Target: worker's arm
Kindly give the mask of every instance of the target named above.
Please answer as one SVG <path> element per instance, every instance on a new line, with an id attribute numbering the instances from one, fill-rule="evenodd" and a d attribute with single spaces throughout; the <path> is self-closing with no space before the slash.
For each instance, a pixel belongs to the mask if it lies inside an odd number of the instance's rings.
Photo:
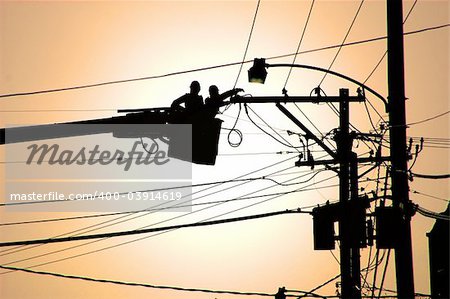
<path id="1" fill-rule="evenodd" d="M 232 89 L 221 94 L 220 97 L 220 98 L 223 102 L 225 99 L 235 95 L 237 95 L 237 93 L 244 91 L 243 89 L 239 88 L 235 88 L 233 89 Z"/>
<path id="2" fill-rule="evenodd" d="M 186 95 L 184 95 L 180 97 L 172 102 L 171 107 L 172 108 L 186 108 L 180 105 L 184 104 L 186 105 Z"/>

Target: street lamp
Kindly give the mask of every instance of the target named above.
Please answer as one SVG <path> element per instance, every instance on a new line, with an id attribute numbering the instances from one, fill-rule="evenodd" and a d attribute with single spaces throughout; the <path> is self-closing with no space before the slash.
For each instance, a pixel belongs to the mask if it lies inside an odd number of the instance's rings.
<path id="1" fill-rule="evenodd" d="M 264 58 L 255 58 L 252 67 L 248 71 L 249 82 L 254 83 L 259 83 L 264 84 L 267 76 L 267 72 L 266 68 L 275 67 L 293 67 L 307 69 L 327 73 L 341 78 L 351 82 L 359 86 L 368 91 L 377 97 L 382 100 L 385 105 L 386 111 L 388 111 L 388 103 L 386 99 L 376 91 L 362 83 L 354 79 L 340 73 L 330 70 L 314 66 L 297 64 L 267 64 Z"/>
<path id="2" fill-rule="evenodd" d="M 248 74 L 249 82 L 254 83 L 259 83 L 264 84 L 265 81 L 267 76 L 266 66 L 265 59 L 263 58 L 255 58 L 254 61 L 253 66 L 248 70 Z"/>

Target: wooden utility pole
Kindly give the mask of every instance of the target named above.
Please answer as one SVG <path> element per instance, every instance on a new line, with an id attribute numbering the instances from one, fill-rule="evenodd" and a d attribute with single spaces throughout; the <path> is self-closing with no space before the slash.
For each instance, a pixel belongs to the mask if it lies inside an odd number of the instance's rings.
<path id="1" fill-rule="evenodd" d="M 339 103 L 340 121 L 339 132 L 337 138 L 337 151 L 339 162 L 339 201 L 342 207 L 349 207 L 355 203 L 355 192 L 355 176 L 354 178 L 355 171 L 354 167 L 358 163 L 351 163 L 353 159 L 352 146 L 352 138 L 349 131 L 349 103 L 348 101 L 349 93 L 348 89 L 340 89 L 340 96 L 341 100 Z M 341 298 L 348 299 L 356 299 L 361 298 L 360 279 L 360 262 L 359 247 L 354 240 L 355 236 L 352 233 L 351 225 L 354 225 L 351 218 L 352 214 L 348 215 L 343 215 L 343 208 L 339 220 L 340 258 L 341 282 Z"/>
<path id="2" fill-rule="evenodd" d="M 402 0 L 387 0 L 388 70 L 388 91 L 390 134 L 390 142 L 392 190 L 393 204 L 401 210 L 398 231 L 398 238 L 395 245 L 395 255 L 396 275 L 398 298 L 414 298 L 414 286 L 411 232 L 410 220 L 412 215 L 409 194 L 407 166 L 406 124 L 405 101 L 404 62 L 403 27 L 403 21 Z"/>

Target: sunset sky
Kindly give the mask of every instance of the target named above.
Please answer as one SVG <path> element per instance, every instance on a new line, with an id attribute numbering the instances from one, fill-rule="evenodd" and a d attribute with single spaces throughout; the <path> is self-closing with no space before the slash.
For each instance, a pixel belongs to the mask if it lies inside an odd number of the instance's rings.
<path id="1" fill-rule="evenodd" d="M 6 1 L 0 0 L 0 95 L 69 87 L 161 75 L 242 61 L 258 1 Z M 292 290 L 311 290 L 339 273 L 339 265 L 333 256 L 339 257 L 339 251 L 313 251 L 312 216 L 305 214 L 295 214 L 223 225 L 181 229 L 153 236 L 144 235 L 113 238 L 84 245 L 87 241 L 45 245 L 15 252 L 8 248 L 0 248 L 0 264 L 70 275 L 189 288 L 274 293 L 282 286 Z M 231 202 L 219 205 L 192 207 L 197 213 L 159 212 L 128 221 L 109 223 L 89 232 L 82 229 L 116 217 L 109 217 L 18 225 L 0 226 L 0 242 L 52 237 L 77 230 L 84 234 L 138 229 L 147 225 L 163 226 L 234 217 L 298 208 L 309 210 L 314 206 L 338 199 L 337 177 L 333 171 L 312 172 L 308 167 L 293 167 L 297 158 L 292 148 L 285 147 L 253 125 L 243 111 L 236 126 L 244 134 L 240 147 L 231 147 L 227 141 L 227 130 L 222 130 L 216 166 L 193 165 L 192 184 L 229 180 L 259 169 L 245 178 L 268 176 L 277 181 L 307 182 L 285 187 L 266 180 L 250 182 L 241 186 L 235 182 L 207 189 L 203 187 L 194 188 L 196 203 L 225 200 L 243 196 L 291 191 L 303 187 L 307 190 L 264 202 L 265 197 Z M 216 84 L 222 92 L 232 88 L 236 82 L 249 96 L 281 95 L 289 68 L 272 68 L 264 85 L 247 83 L 247 71 L 251 64 L 245 63 L 238 78 L 239 65 L 139 81 L 66 91 L 0 98 L 0 127 L 65 122 L 115 116 L 117 109 L 167 107 L 178 97 L 188 92 L 190 81 L 198 80 L 202 88 L 200 93 L 206 99 L 209 85 Z M 447 27 L 405 36 L 405 60 L 407 108 L 407 123 L 416 123 L 449 110 L 449 31 Z M 5 273 L 0 270 L 0 298 L 237 298 L 242 296 L 185 292 L 79 281 L 18 272 Z M 310 0 L 261 0 L 253 32 L 245 60 L 295 53 L 311 4 Z M 316 0 L 299 52 L 341 44 L 360 4 L 357 0 Z M 409 126 L 407 136 L 428 138 L 413 168 L 414 172 L 428 174 L 449 174 L 449 114 L 434 120 Z M 363 82 L 367 78 L 386 50 L 386 39 L 343 47 L 331 69 Z M 426 236 L 435 222 L 418 214 L 412 220 L 413 246 L 416 292 L 429 294 L 428 240 Z M 386 1 L 366 0 L 346 41 L 351 42 L 386 36 Z M 405 32 L 449 24 L 449 1 L 418 0 L 404 26 Z M 412 201 L 429 210 L 442 213 L 448 204 L 449 188 L 447 180 L 427 180 L 416 178 L 410 184 Z M 301 109 L 317 128 L 313 127 L 294 105 L 288 103 L 287 108 L 316 134 L 329 132 L 338 126 L 338 118 L 327 105 L 301 104 Z M 299 145 L 298 138 L 287 134 L 286 130 L 301 132 L 272 104 L 251 104 L 251 108 L 290 142 Z M 308 95 L 323 77 L 323 73 L 294 68 L 286 87 L 290 95 Z M 0 205 L 0 223 L 5 223 L 85 215 L 91 213 L 57 212 L 50 206 L 47 212 L 13 212 Z M 334 48 L 297 55 L 296 63 L 328 68 L 338 49 Z M 351 123 L 362 132 L 373 131 L 364 104 L 351 104 Z M 366 84 L 387 98 L 387 73 L 385 59 Z M 340 88 L 347 88 L 355 96 L 357 85 L 328 75 L 321 86 L 327 95 L 337 95 Z M 394 255 L 392 252 L 384 285 L 387 289 L 396 290 Z M 239 108 L 234 104 L 221 117 L 224 128 L 232 128 Z M 8 178 L 5 146 L 0 146 L 1 182 Z M 389 119 L 382 102 L 368 93 L 368 98 L 385 120 Z M 374 258 L 375 247 L 361 250 L 361 266 L 366 267 L 368 257 Z M 375 190 L 377 182 L 361 180 L 362 194 Z M 335 295 L 336 286 L 334 282 L 316 292 L 323 295 Z M 366 154 L 369 150 L 365 144 L 354 142 L 354 150 L 359 154 Z M 311 147 L 315 160 L 327 157 L 316 144 Z M 267 63 L 292 63 L 293 56 L 267 60 Z M 369 106 L 370 114 L 375 124 L 380 120 L 378 114 Z M 415 2 L 404 1 L 404 17 Z M 378 269 L 377 286 L 385 263 L 384 259 Z M 378 173 L 375 169 L 365 177 L 375 179 Z M 250 111 L 251 118 L 260 123 L 264 122 Z M 429 143 L 435 137 L 446 144 Z M 384 177 L 386 168 L 380 167 L 380 177 Z M 372 283 L 373 272 L 369 272 L 368 281 Z M 4 194 L 5 183 L 0 189 Z"/>

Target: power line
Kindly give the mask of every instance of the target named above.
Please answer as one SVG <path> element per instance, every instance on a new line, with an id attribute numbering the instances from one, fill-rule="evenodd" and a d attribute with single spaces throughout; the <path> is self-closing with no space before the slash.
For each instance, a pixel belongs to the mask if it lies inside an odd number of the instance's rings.
<path id="1" fill-rule="evenodd" d="M 207 194 L 193 199 L 189 198 L 185 201 L 179 202 L 164 208 L 158 208 L 172 202 L 165 202 L 158 205 L 154 208 L 145 209 L 140 211 L 133 211 L 130 213 L 126 213 L 127 215 L 110 220 L 74 231 L 70 232 L 72 233 L 94 227 L 104 224 L 112 222 L 117 220 L 121 220 L 116 223 L 106 225 L 102 227 L 85 231 L 85 233 L 88 232 L 98 230 L 98 229 L 121 223 L 152 214 L 157 211 L 174 208 L 178 208 L 184 203 L 196 200 L 222 192 L 233 188 L 239 186 L 246 184 L 251 181 L 245 181 L 240 184 Z M 283 184 L 294 180 L 304 176 L 304 175 L 298 177 L 289 179 L 281 183 L 269 178 L 266 179 L 275 183 L 274 185 L 257 190 L 240 197 L 232 198 L 232 200 L 228 200 L 218 201 L 220 203 L 230 202 L 258 192 L 266 190 L 272 188 L 276 186 L 283 186 Z M 146 214 L 137 215 L 132 218 L 124 220 L 119 219 L 139 213 L 140 212 L 146 212 Z M 293 168 L 293 166 L 275 172 L 273 173 L 278 173 Z M 195 194 L 206 190 L 200 190 L 202 191 L 195 192 L 190 195 Z M 193 211 L 189 213 L 182 216 L 185 216 L 194 213 Z M 152 192 L 150 191 L 144 190 L 139 192 Z M 171 219 L 179 218 L 181 216 L 178 216 Z M 300 184 L 304 182 L 298 182 L 295 184 Z M 181 198 L 185 198 L 189 196 L 184 196 Z M 253 196 L 253 198 L 257 198 L 257 196 Z M 312 178 L 309 178 L 306 182 Z M 270 176 L 271 174 L 267 175 Z"/>
<path id="2" fill-rule="evenodd" d="M 276 195 L 294 193 L 302 191 L 306 191 L 315 190 L 315 188 L 297 191 L 289 191 L 267 194 L 257 195 L 245 197 L 239 197 L 226 200 L 212 201 L 205 202 L 199 203 L 193 203 L 185 205 L 173 206 L 135 211 L 130 211 L 110 213 L 105 213 L 90 215 L 85 215 L 68 217 L 54 218 L 35 220 L 24 221 L 18 222 L 0 223 L 0 226 L 6 226 L 27 224 L 31 224 L 52 222 L 72 220 L 77 220 L 93 218 L 106 217 L 127 214 L 155 211 L 162 211 L 170 209 L 180 208 L 191 207 L 214 204 L 218 203 L 222 203 L 252 199 Z M 309 181 L 319 174 L 322 170 L 316 172 L 313 176 L 309 178 L 305 181 L 286 184 L 277 182 L 272 179 L 268 178 L 266 179 L 282 186 L 289 186 L 297 184 L 301 184 Z M 310 173 L 305 174 L 307 175 L 300 176 L 295 179 L 297 179 L 310 174 Z"/>
<path id="3" fill-rule="evenodd" d="M 379 67 L 384 60 L 388 52 L 386 50 L 375 66 L 370 73 L 366 78 L 363 83 L 364 84 L 369 80 Z M 405 24 L 413 11 L 418 1 L 419 0 L 415 0 L 411 7 L 410 8 L 403 22 L 403 24 Z M 375 112 L 383 122 L 386 122 L 382 115 L 381 115 L 375 107 L 370 101 L 369 99 L 366 99 L 369 104 Z M 363 103 L 366 105 L 366 110 L 369 117 L 371 123 L 374 128 L 375 132 L 377 132 L 377 130 L 373 124 L 371 118 L 369 109 L 367 107 L 366 102 Z"/>
<path id="4" fill-rule="evenodd" d="M 356 20 L 363 5 L 365 0 L 361 0 L 360 4 L 350 25 L 343 40 L 334 57 L 328 68 L 328 71 L 330 71 L 341 51 L 351 31 Z M 327 106 L 339 117 L 340 117 L 340 113 L 333 103 L 331 103 L 327 102 Z M 322 83 L 323 83 L 326 78 L 328 74 L 326 71 L 320 82 L 318 85 L 319 92 L 320 92 Z M 349 125 L 359 132 L 352 124 Z"/>
<path id="5" fill-rule="evenodd" d="M 156 75 L 136 78 L 103 82 L 99 83 L 90 84 L 59 88 L 42 90 L 27 92 L 20 92 L 0 95 L 0 98 L 35 95 L 49 93 L 97 87 L 109 85 L 126 83 L 131 82 L 149 80 L 174 76 L 184 74 L 197 72 L 211 70 L 219 68 L 228 67 L 242 64 L 242 62 L 232 62 L 234 63 L 229 63 L 186 70 L 168 73 L 160 75 Z M 316 52 L 338 48 L 369 43 L 386 39 L 388 36 L 380 36 L 372 38 L 341 44 L 317 48 L 294 53 L 279 55 L 266 58 L 266 60 L 271 60 Z M 403 33 L 405 36 L 442 29 L 450 26 L 450 24 L 443 24 L 441 25 L 428 27 Z M 250 63 L 254 60 L 247 60 L 243 63 Z M 27 111 L 25 112 L 30 112 L 33 110 Z"/>
<path id="6" fill-rule="evenodd" d="M 48 109 L 28 110 L 0 110 L 0 113 L 25 113 L 44 112 L 90 112 L 109 111 L 113 111 L 117 112 L 118 109 L 114 108 L 101 108 L 99 109 Z"/>
<path id="7" fill-rule="evenodd" d="M 294 53 L 275 56 L 270 57 L 265 59 L 268 60 L 283 58 L 290 57 L 296 54 L 305 54 L 312 53 L 325 50 L 335 49 L 335 48 L 351 46 L 374 42 L 383 40 L 387 38 L 387 36 L 380 36 L 376 37 L 347 43 L 329 46 L 308 50 L 302 51 L 298 53 Z M 445 28 L 450 26 L 450 24 L 443 24 L 441 25 L 433 26 L 420 29 L 407 32 L 404 32 L 404 36 L 412 35 L 429 31 L 431 31 Z"/>
<path id="8" fill-rule="evenodd" d="M 61 234 L 54 237 L 59 237 L 89 229 L 95 227 L 118 220 L 121 221 L 114 223 L 116 224 L 120 223 L 144 216 L 154 213 L 155 212 L 148 212 L 148 210 L 145 214 L 137 216 L 127 220 L 119 220 L 139 212 L 132 213 L 128 215 L 117 217 L 113 219 L 96 224 L 88 226 L 84 228 L 75 230 L 68 233 Z M 281 162 L 277 162 L 263 167 L 247 173 L 234 178 L 235 179 L 239 179 L 244 177 L 259 172 L 288 161 L 293 159 L 293 157 L 282 160 Z M 228 187 L 222 190 L 213 192 L 214 193 L 207 194 L 197 198 L 198 199 L 211 195 L 217 194 L 218 192 L 222 192 L 242 185 L 248 182 L 244 182 L 234 186 Z M 190 194 L 186 196 L 188 196 L 196 194 L 200 192 L 206 191 L 217 186 L 215 185 L 206 188 L 202 190 Z M 29 247 L 21 249 L 19 245 L 19 249 L 11 253 L 13 253 L 24 250 L 28 248 L 32 248 L 34 247 Z M 153 208 L 155 208 L 166 205 L 168 202 L 157 205 Z M 280 172 L 286 170 L 286 168 L 282 170 L 271 173 L 272 174 Z M 10 250 L 0 251 L 1 255 L 5 255 L 4 251 L 9 251 Z M 176 204 L 176 206 L 186 202 L 186 201 L 180 203 Z M 192 214 L 193 212 L 189 213 L 184 215 L 184 216 Z M 179 218 L 180 217 L 175 217 L 171 219 Z M 92 230 L 86 231 L 88 232 L 93 231 Z M 35 246 L 40 246 L 39 244 Z M 12 249 L 17 249 L 16 247 Z M 293 168 L 291 167 L 287 169 L 288 169 Z M 185 196 L 181 198 L 185 198 Z M 6 253 L 8 254 L 12 252 Z"/>
<path id="9" fill-rule="evenodd" d="M 162 234 L 174 231 L 175 230 L 165 231 L 148 236 L 117 244 L 83 253 L 55 260 L 34 265 L 28 268 L 38 267 L 46 265 L 67 260 L 91 254 L 125 245 L 146 239 L 151 237 L 155 237 Z M 262 201 L 239 208 L 229 212 L 223 213 L 203 220 L 208 220 L 216 218 L 222 216 L 263 203 L 269 201 L 287 194 L 288 193 L 284 193 Z M 43 256 L 68 250 L 69 249 L 73 249 L 100 241 L 104 240 L 106 239 L 100 239 L 79 245 L 73 246 L 65 249 L 57 250 L 47 254 L 44 254 L 33 257 L 20 260 L 8 263 L 9 264 L 29 260 L 34 258 Z M 320 183 L 336 177 L 337 176 L 333 176 L 322 180 L 295 190 L 293 191 L 300 191 L 298 190 L 308 191 L 307 187 L 314 186 Z M 339 185 L 330 185 L 332 186 L 316 187 L 311 189 L 315 190 L 323 188 L 335 187 Z M 168 220 L 155 223 L 159 224 L 167 221 Z M 10 272 L 4 272 L 0 274 L 6 274 Z M 146 227 L 153 226 L 151 225 L 147 225 Z M 311 208 L 309 207 L 302 207 L 305 208 Z M 32 249 L 33 247 L 27 247 Z"/>
<path id="10" fill-rule="evenodd" d="M 349 28 L 347 31 L 345 36 L 332 61 L 328 68 L 328 72 L 325 72 L 325 73 L 320 82 L 318 86 L 319 91 L 323 91 L 320 87 L 323 82 L 325 79 L 328 73 L 331 69 L 348 37 L 351 30 L 358 16 L 363 4 L 365 0 L 362 0 L 358 8 Z M 331 103 L 327 103 L 327 104 L 335 114 L 339 117 L 340 113 L 335 106 Z M 295 105 L 302 114 L 312 123 L 308 118 L 298 106 L 296 103 Z M 350 124 L 352 128 L 359 132 L 359 131 L 356 127 L 351 124 Z M 363 141 L 366 146 L 370 149 L 370 146 L 364 141 Z M 319 131 L 315 125 L 313 124 L 314 127 Z"/>
<path id="11" fill-rule="evenodd" d="M 295 64 L 297 56 L 303 40 L 311 15 L 315 2 L 315 0 L 312 0 L 308 14 L 304 25 L 300 39 L 293 59 L 292 65 Z M 293 67 L 294 66 L 291 66 L 288 73 L 283 89 L 284 91 L 286 87 L 290 77 Z"/>
<path id="12" fill-rule="evenodd" d="M 435 219 L 440 220 L 450 221 L 450 215 L 443 213 L 439 213 L 431 211 L 421 207 L 420 206 L 416 204 L 415 206 L 415 210 L 420 214 L 426 217 Z"/>
<path id="13" fill-rule="evenodd" d="M 311 120 L 303 111 L 297 103 L 294 103 L 294 104 L 296 107 L 301 113 L 308 121 L 316 130 L 319 134 L 321 136 L 322 140 L 326 138 L 325 137 L 322 133 L 317 127 Z M 326 139 L 331 146 L 332 148 L 336 149 L 336 147 L 332 142 L 327 139 Z"/>
<path id="14" fill-rule="evenodd" d="M 368 118 L 371 125 L 375 132 L 378 132 L 378 130 L 375 125 L 372 119 L 372 117 L 368 108 L 368 106 L 365 100 L 364 102 L 364 106 L 367 113 Z"/>
<path id="15" fill-rule="evenodd" d="M 437 115 L 420 121 L 414 122 L 407 124 L 407 126 L 410 126 L 420 124 L 437 119 L 438 118 L 446 115 L 450 113 L 450 110 L 447 111 L 442 113 L 441 113 Z"/>
<path id="16" fill-rule="evenodd" d="M 0 268 L 7 270 L 15 271 L 19 271 L 31 274 L 43 275 L 56 277 L 60 278 L 80 280 L 93 282 L 115 284 L 119 285 L 132 286 L 146 287 L 146 288 L 171 290 L 189 292 L 198 292 L 218 294 L 240 295 L 247 296 L 254 296 L 273 297 L 277 294 L 273 294 L 258 292 L 244 292 L 240 291 L 218 290 L 207 289 L 193 288 L 188 288 L 172 286 L 156 285 L 144 283 L 140 283 L 120 281 L 116 280 L 104 279 L 93 278 L 84 276 L 79 276 L 63 274 L 52 272 L 40 271 L 32 270 L 24 268 L 12 267 L 0 265 Z M 324 296 L 309 292 L 298 290 L 289 290 L 289 292 L 303 293 L 311 295 L 312 297 L 325 298 L 323 299 L 332 298 L 339 298 L 336 296 Z M 296 296 L 287 294 L 285 297 L 296 297 Z"/>
<path id="17" fill-rule="evenodd" d="M 389 261 L 391 250 L 392 249 L 388 249 L 386 260 L 383 272 L 381 281 L 379 290 L 378 299 L 382 298 L 381 297 L 381 292 L 382 292 L 385 279 L 387 271 Z"/>
<path id="18" fill-rule="evenodd" d="M 0 243 L 0 247 L 41 244 L 57 243 L 84 240 L 108 238 L 132 235 L 145 234 L 182 228 L 195 227 L 207 226 L 221 224 L 244 221 L 269 217 L 286 214 L 302 213 L 306 213 L 310 214 L 312 212 L 304 212 L 300 210 L 286 210 L 276 212 L 260 214 L 217 220 L 176 225 L 164 227 L 153 228 L 132 230 L 98 234 L 88 235 L 74 236 L 58 238 L 39 239 L 20 241 L 4 242 Z"/>
<path id="19" fill-rule="evenodd" d="M 240 65 L 239 71 L 233 88 L 235 88 L 238 82 L 243 66 L 245 62 L 246 57 L 249 47 L 255 24 L 259 9 L 261 0 L 258 0 L 251 27 L 247 42 L 243 57 L 241 62 Z"/>
<path id="20" fill-rule="evenodd" d="M 187 288 L 173 286 L 157 285 L 143 283 L 129 282 L 114 280 L 93 278 L 89 277 L 63 274 L 50 272 L 39 271 L 22 268 L 6 266 L 0 265 L 0 268 L 7 270 L 24 272 L 32 274 L 44 275 L 49 276 L 70 279 L 80 280 L 93 282 L 115 284 L 119 285 L 132 286 L 136 286 L 155 289 L 162 289 L 179 291 L 192 292 L 198 292 L 220 294 L 241 295 L 254 296 L 258 296 L 273 297 L 274 294 L 263 293 L 257 292 L 245 292 L 233 291 L 213 290 L 209 289 Z"/>
<path id="21" fill-rule="evenodd" d="M 110 81 L 98 83 L 59 88 L 43 90 L 28 92 L 23 92 L 15 93 L 0 95 L 0 98 L 23 96 L 42 94 L 82 89 L 104 86 L 109 85 L 126 83 L 140 81 L 164 78 L 178 75 L 196 72 L 209 70 L 226 67 L 237 65 L 241 64 L 243 62 L 233 62 L 235 63 L 230 63 L 212 66 L 204 67 L 193 69 L 168 73 L 160 75 L 156 75 L 136 78 L 120 80 Z M 244 63 L 250 62 L 249 60 Z"/>
<path id="22" fill-rule="evenodd" d="M 450 174 L 437 174 L 439 175 L 433 174 L 420 174 L 411 172 L 412 177 L 422 178 L 427 179 L 446 179 L 450 178 Z"/>
<path id="23" fill-rule="evenodd" d="M 437 141 L 441 141 L 450 142 L 450 139 L 449 138 L 437 137 L 423 137 L 409 136 L 409 138 L 415 139 L 417 140 L 421 140 L 419 139 L 424 138 L 425 142 L 426 140 Z"/>
<path id="24" fill-rule="evenodd" d="M 222 113 L 221 116 L 224 116 L 229 118 L 236 119 L 236 117 L 234 116 L 232 116 Z M 283 129 L 275 127 L 271 127 L 277 130 L 282 132 L 286 132 L 287 130 L 288 129 Z M 251 121 L 244 119 L 239 119 L 242 121 L 246 122 L 251 123 Z M 265 126 L 264 124 L 258 123 L 260 125 Z"/>
<path id="25" fill-rule="evenodd" d="M 414 194 L 416 194 L 431 198 L 446 202 L 450 202 L 450 200 L 448 199 L 443 198 L 428 194 L 415 190 L 411 190 L 409 191 L 413 193 Z"/>
<path id="26" fill-rule="evenodd" d="M 365 1 L 366 0 L 361 0 L 361 1 L 358 8 L 350 25 L 340 46 L 328 68 L 328 70 L 332 70 L 331 69 L 340 53 L 350 33 L 363 5 Z M 318 85 L 320 87 L 329 73 L 326 72 Z"/>
<path id="27" fill-rule="evenodd" d="M 55 236 L 53 237 L 59 237 L 68 235 L 83 231 L 85 233 L 97 230 L 102 228 L 107 227 L 118 224 L 138 218 L 152 214 L 155 211 L 148 211 L 142 210 L 147 213 L 141 215 L 137 215 L 133 217 L 128 219 L 120 220 L 129 216 L 132 216 L 138 212 L 136 212 L 109 220 L 80 229 L 79 229 L 66 233 Z M 181 216 L 177 216 L 152 224 L 140 228 L 140 229 L 149 227 L 154 225 L 159 224 L 183 217 L 208 209 L 212 208 L 227 202 L 238 200 L 239 198 L 265 190 L 272 187 L 266 187 L 255 192 L 247 193 L 246 195 L 231 199 L 232 200 L 221 201 L 211 207 L 207 207 L 200 210 L 190 212 Z M 6 255 L 17 252 L 25 250 L 28 248 L 33 248 L 41 245 L 35 245 L 37 246 L 19 249 L 23 246 L 19 246 L 19 248 L 12 252 L 4 253 L 1 255 Z M 208 194 L 195 199 L 193 200 L 197 200 L 203 197 L 207 196 L 212 194 Z M 170 207 L 178 206 L 185 202 L 181 202 Z M 224 191 L 235 187 L 230 187 L 220 191 Z M 23 259 L 17 261 L 11 262 L 13 263 L 23 261 Z M 35 257 L 24 259 L 27 260 L 32 259 Z M 111 224 L 100 226 L 100 225 L 110 223 Z M 245 182 L 237 186 L 242 185 L 247 183 Z M 165 204 L 161 204 L 155 207 L 157 207 Z M 216 195 L 217 192 L 211 193 Z M 53 253 L 59 252 L 61 250 L 54 252 Z M 111 223 L 111 222 L 117 221 L 115 223 Z M 292 181 L 288 180 L 284 182 Z M 281 172 L 278 171 L 274 173 Z M 206 190 L 210 188 L 204 189 Z M 90 243 L 86 243 L 86 245 Z"/>
<path id="28" fill-rule="evenodd" d="M 107 227 L 125 222 L 146 216 L 152 214 L 157 211 L 162 209 L 155 209 L 151 210 L 143 210 L 146 214 L 137 215 L 131 218 L 122 220 L 120 219 L 135 215 L 138 212 L 133 212 L 116 218 L 92 225 L 66 233 L 55 236 L 53 237 L 55 238 L 69 235 L 76 236 L 80 235 L 82 230 L 86 233 L 98 230 Z M 218 201 L 212 206 L 208 207 L 195 211 L 191 211 L 191 212 L 155 223 L 138 228 L 142 229 L 183 217 L 208 209 L 221 205 L 225 203 L 238 200 L 242 200 L 245 196 L 259 192 L 273 187 L 272 185 L 271 187 L 267 187 L 254 192 L 247 193 L 246 195 L 231 199 L 227 200 Z M 36 247 L 42 245 L 37 245 L 29 247 L 20 246 L 12 248 L 17 250 L 11 252 L 1 254 L 3 255 L 7 255 Z M 15 261 L 8 264 L 24 261 L 47 255 L 49 254 L 45 254 Z M 181 202 L 168 207 L 169 208 L 178 207 L 185 202 Z M 193 200 L 201 199 L 200 198 L 211 195 L 212 194 L 208 194 L 194 199 Z M 276 194 L 275 197 L 287 194 L 286 192 L 280 194 Z M 65 250 L 58 250 L 51 253 L 61 252 Z M 260 196 L 250 196 L 254 198 L 258 198 Z M 83 245 L 87 245 L 93 242 L 82 244 Z M 224 190 L 227 190 L 234 187 L 229 187 Z M 291 179 L 284 182 L 292 181 L 294 179 Z M 165 204 L 166 203 L 155 206 L 157 207 Z M 7 250 L 1 251 L 2 252 L 9 251 Z M 239 185 L 246 184 L 245 182 Z M 108 224 L 106 225 L 100 226 L 103 224 Z M 217 192 L 212 193 L 216 194 Z M 281 171 L 277 171 L 276 173 Z M 115 223 L 111 223 L 115 221 Z M 213 219 L 214 217 L 210 218 Z"/>
<path id="29" fill-rule="evenodd" d="M 307 297 L 307 295 L 315 293 L 312 293 L 320 289 L 337 279 L 341 276 L 341 274 L 337 274 L 337 275 L 333 277 L 321 284 L 307 292 L 303 295 L 298 297 L 297 299 L 299 299 Z M 374 268 L 373 263 L 375 260 L 371 263 L 365 268 L 360 271 L 373 270 Z M 384 254 L 378 263 L 378 265 L 381 263 L 384 258 Z M 368 298 L 374 298 L 369 296 Z M 363 298 L 365 298 L 364 296 Z"/>
<path id="30" fill-rule="evenodd" d="M 387 50 L 386 50 L 375 66 L 370 73 L 366 78 L 363 83 L 365 84 L 372 76 L 381 64 L 385 58 L 387 54 Z M 415 7 L 418 1 L 419 0 L 415 0 L 408 12 L 403 22 L 403 24 L 405 24 Z"/>
<path id="31" fill-rule="evenodd" d="M 273 182 L 278 183 L 276 181 L 271 179 L 266 176 L 262 176 L 262 177 L 242 179 L 220 181 L 203 183 L 187 185 L 168 187 L 154 189 L 150 189 L 135 191 L 121 192 L 117 194 L 121 196 L 125 196 L 131 193 L 143 193 L 172 190 L 179 189 L 201 187 L 206 186 L 228 184 L 226 183 L 249 182 L 260 180 L 269 180 Z M 25 205 L 30 204 L 39 204 L 54 203 L 75 201 L 77 200 L 62 199 L 64 200 L 54 200 L 40 201 L 18 202 L 4 203 L 0 203 L 0 206 Z M 100 194 L 99 196 L 92 197 L 92 199 L 103 198 Z M 139 212 L 143 210 L 138 211 L 133 212 Z"/>
<path id="32" fill-rule="evenodd" d="M 58 259 L 34 265 L 28 268 L 38 267 L 46 265 L 67 260 L 99 252 L 140 241 L 163 234 L 171 232 L 177 229 L 172 229 L 174 230 L 165 231 L 154 234 L 149 236 L 145 236 L 140 238 L 101 248 L 63 258 Z M 280 197 L 286 194 L 281 194 L 262 201 L 245 206 L 237 209 L 204 219 L 202 220 L 205 221 L 210 220 L 215 218 L 239 211 Z M 58 253 L 70 249 L 78 248 L 79 247 L 97 242 L 106 239 L 101 239 L 92 241 L 79 245 L 74 246 L 64 249 L 51 252 L 53 253 Z M 295 190 L 306 190 L 308 186 L 309 187 L 333 178 L 337 176 L 333 176 Z M 27 258 L 9 263 L 9 264 L 23 261 L 31 259 Z M 44 254 L 37 257 L 45 256 L 49 254 Z M 0 273 L 0 275 L 3 274 L 10 273 L 8 272 Z M 162 223 L 167 221 L 162 221 L 156 224 Z M 319 189 L 316 187 L 312 189 Z M 339 185 L 334 185 L 335 187 Z M 149 225 L 145 227 L 152 226 Z M 39 244 L 35 246 L 40 246 Z"/>
<path id="33" fill-rule="evenodd" d="M 304 298 L 308 295 L 311 294 L 316 291 L 332 282 L 341 276 L 341 274 L 338 274 L 325 282 L 316 287 L 312 289 L 308 292 L 303 295 L 298 297 L 297 299 Z"/>
<path id="34" fill-rule="evenodd" d="M 299 152 L 298 147 L 294 146 L 287 140 L 274 129 L 261 117 L 248 105 L 244 104 L 245 111 L 248 118 L 254 125 L 264 133 L 272 138 L 279 143 L 287 147 L 293 148 Z M 248 112 L 248 109 L 254 114 L 268 127 L 280 137 L 284 141 L 281 141 L 271 134 L 266 131 L 262 128 L 255 122 L 253 120 L 250 116 Z"/>
<path id="35" fill-rule="evenodd" d="M 275 152 L 263 152 L 245 153 L 236 153 L 222 154 L 218 154 L 218 156 L 248 156 L 267 155 L 272 155 L 291 154 L 298 154 L 298 152 L 292 151 L 279 151 Z M 319 151 L 322 152 L 324 151 Z"/>

